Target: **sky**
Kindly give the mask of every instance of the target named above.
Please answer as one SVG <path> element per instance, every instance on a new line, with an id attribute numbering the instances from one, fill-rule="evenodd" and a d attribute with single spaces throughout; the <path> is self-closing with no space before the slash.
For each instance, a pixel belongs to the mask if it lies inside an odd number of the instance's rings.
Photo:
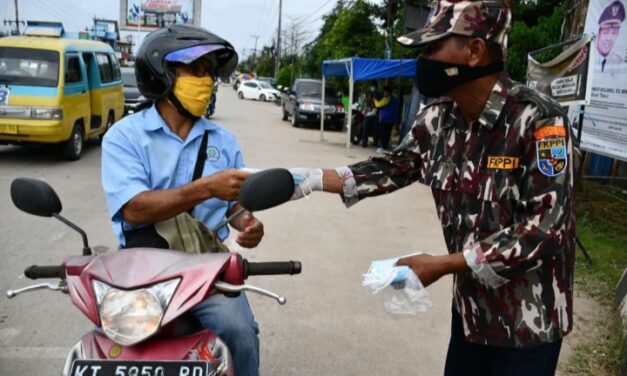
<path id="1" fill-rule="evenodd" d="M 257 41 L 257 51 L 265 45 L 271 45 L 273 38 L 276 38 L 279 14 L 279 0 L 201 0 L 201 25 L 232 43 L 242 58 L 252 54 Z M 92 18 L 95 16 L 99 18 L 119 20 L 120 0 L 18 0 L 18 8 L 20 20 L 30 20 L 62 22 L 66 31 L 77 32 L 93 26 Z M 315 38 L 322 24 L 322 16 L 330 11 L 338 0 L 283 0 L 283 12 L 282 31 L 295 21 L 299 26 L 298 34 L 302 39 L 303 44 Z M 3 0 L 0 4 L 0 29 L 9 30 L 2 21 L 15 18 L 14 0 Z M 121 37 L 132 34 L 135 41 L 146 33 L 122 31 Z M 373 3 L 380 3 L 382 0 L 369 0 Z"/>

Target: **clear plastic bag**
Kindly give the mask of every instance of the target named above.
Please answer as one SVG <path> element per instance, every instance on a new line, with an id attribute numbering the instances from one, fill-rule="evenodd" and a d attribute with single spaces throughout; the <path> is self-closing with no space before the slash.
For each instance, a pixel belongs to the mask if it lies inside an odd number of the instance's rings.
<path id="1" fill-rule="evenodd" d="M 375 294 L 380 293 L 381 298 L 386 312 L 392 315 L 414 315 L 425 312 L 432 307 L 432 302 L 430 296 L 412 269 L 406 266 L 396 266 L 396 263 L 400 257 L 390 259 L 373 261 L 368 271 L 364 276 L 363 286 L 367 288 L 371 293 Z"/>
<path id="2" fill-rule="evenodd" d="M 381 298 L 386 312 L 392 315 L 415 315 L 418 313 L 424 313 L 432 307 L 432 302 L 429 294 L 414 272 L 410 269 L 406 279 L 401 282 L 391 284 L 380 292 Z"/>

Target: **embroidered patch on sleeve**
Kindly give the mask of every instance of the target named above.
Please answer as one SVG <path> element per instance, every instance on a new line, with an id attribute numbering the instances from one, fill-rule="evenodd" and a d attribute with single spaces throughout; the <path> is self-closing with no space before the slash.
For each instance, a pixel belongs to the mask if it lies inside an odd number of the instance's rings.
<path id="1" fill-rule="evenodd" d="M 537 155 L 537 164 L 540 171 L 543 174 L 550 177 L 556 176 L 562 173 L 566 170 L 567 162 L 567 151 L 565 138 L 551 138 L 553 139 L 541 140 L 536 141 Z"/>
<path id="2" fill-rule="evenodd" d="M 488 169 L 496 169 L 511 170 L 519 168 L 520 164 L 520 157 L 498 156 L 489 156 L 487 165 Z"/>
<path id="3" fill-rule="evenodd" d="M 536 140 L 541 140 L 551 136 L 562 137 L 566 137 L 566 128 L 562 125 L 552 125 L 550 126 L 546 126 L 534 132 L 534 136 Z"/>

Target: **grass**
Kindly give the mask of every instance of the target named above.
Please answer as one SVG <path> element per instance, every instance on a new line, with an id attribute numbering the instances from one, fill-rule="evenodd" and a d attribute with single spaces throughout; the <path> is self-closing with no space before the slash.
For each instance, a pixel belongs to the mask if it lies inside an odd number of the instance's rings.
<path id="1" fill-rule="evenodd" d="M 622 344 L 622 326 L 616 306 L 615 288 L 627 264 L 627 235 L 625 231 L 627 224 L 627 195 L 623 194 L 621 189 L 585 180 L 576 195 L 577 235 L 590 254 L 593 261 L 590 266 L 578 250 L 575 274 L 576 285 L 598 301 L 605 307 L 609 307 L 609 316 L 599 323 L 602 334 L 595 338 L 590 338 L 577 346 L 566 368 L 570 375 L 618 375 L 620 371 Z"/>

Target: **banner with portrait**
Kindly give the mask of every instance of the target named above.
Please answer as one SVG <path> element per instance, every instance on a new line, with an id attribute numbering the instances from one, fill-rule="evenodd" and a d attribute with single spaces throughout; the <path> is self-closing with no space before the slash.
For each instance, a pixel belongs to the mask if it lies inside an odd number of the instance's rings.
<path id="1" fill-rule="evenodd" d="M 591 88 L 588 84 L 588 78 L 591 73 L 592 65 L 590 61 L 592 36 L 584 36 L 578 40 L 563 44 L 548 47 L 529 53 L 528 58 L 527 85 L 547 95 L 552 97 L 565 106 L 588 104 L 591 93 Z M 561 53 L 546 63 L 540 63 L 533 57 L 542 53 L 556 53 L 562 50 L 564 46 L 568 46 Z"/>
<path id="2" fill-rule="evenodd" d="M 133 30 L 142 29 L 151 30 L 160 27 L 168 26 L 172 24 L 198 24 L 200 21 L 195 19 L 199 10 L 194 9 L 199 0 L 121 0 L 121 28 Z"/>
<path id="3" fill-rule="evenodd" d="M 581 149 L 621 160 L 627 161 L 627 27 L 625 23 L 625 0 L 590 0 L 584 33 L 594 35 L 592 46 L 593 66 L 590 84 L 592 89 L 590 102 L 585 108 L 582 132 Z M 580 110 L 577 106 L 572 106 L 569 115 L 572 123 L 578 127 L 578 122 Z"/>

